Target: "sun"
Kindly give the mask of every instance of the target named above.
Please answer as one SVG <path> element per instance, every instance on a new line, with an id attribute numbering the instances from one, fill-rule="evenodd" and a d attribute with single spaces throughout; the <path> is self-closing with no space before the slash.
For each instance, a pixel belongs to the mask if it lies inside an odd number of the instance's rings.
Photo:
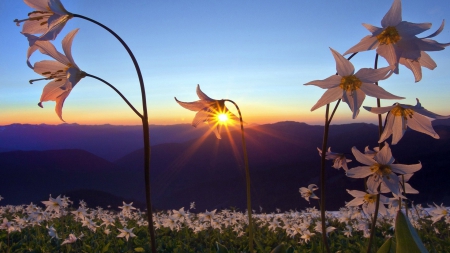
<path id="1" fill-rule="evenodd" d="M 225 123 L 229 120 L 228 115 L 224 113 L 221 113 L 217 115 L 218 121 L 221 123 Z"/>

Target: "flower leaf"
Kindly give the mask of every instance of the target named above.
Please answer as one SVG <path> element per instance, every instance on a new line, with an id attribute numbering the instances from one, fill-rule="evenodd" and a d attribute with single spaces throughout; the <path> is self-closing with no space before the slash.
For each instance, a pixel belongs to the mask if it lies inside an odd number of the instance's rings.
<path id="1" fill-rule="evenodd" d="M 411 224 L 408 218 L 406 218 L 402 211 L 398 211 L 395 224 L 395 232 L 397 244 L 396 245 L 396 253 L 421 253 L 428 252 L 421 240 L 419 236 Z"/>

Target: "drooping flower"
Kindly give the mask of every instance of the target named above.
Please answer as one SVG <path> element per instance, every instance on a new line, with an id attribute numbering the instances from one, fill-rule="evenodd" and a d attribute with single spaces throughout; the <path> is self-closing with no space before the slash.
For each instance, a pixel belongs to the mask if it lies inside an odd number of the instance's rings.
<path id="1" fill-rule="evenodd" d="M 302 198 L 304 198 L 309 202 L 310 202 L 309 198 L 318 199 L 320 199 L 312 192 L 317 190 L 319 190 L 318 189 L 317 185 L 313 184 L 310 184 L 308 187 L 308 188 L 303 187 L 299 188 L 299 192 L 300 192 Z"/>
<path id="2" fill-rule="evenodd" d="M 326 155 L 325 159 L 329 160 L 333 160 L 333 168 L 338 169 L 342 167 L 346 172 L 348 169 L 347 163 L 353 161 L 349 159 L 346 159 L 345 154 L 341 153 L 339 153 L 331 152 L 331 148 L 330 146 L 327 152 L 326 151 Z M 317 148 L 319 152 L 319 156 L 322 156 L 322 150 L 318 148 Z"/>
<path id="3" fill-rule="evenodd" d="M 337 75 L 331 76 L 323 80 L 317 80 L 306 83 L 305 85 L 314 85 L 327 90 L 318 101 L 311 109 L 311 112 L 325 105 L 340 99 L 344 102 L 347 103 L 353 113 L 352 119 L 357 117 L 360 108 L 364 100 L 366 95 L 382 99 L 403 99 L 403 97 L 396 96 L 375 85 L 376 82 L 383 80 L 389 77 L 392 70 L 391 67 L 387 67 L 378 69 L 364 68 L 355 73 L 355 70 L 353 64 L 336 51 L 330 48 L 336 62 Z"/>
<path id="4" fill-rule="evenodd" d="M 375 212 L 375 208 L 377 196 L 377 194 L 369 189 L 368 192 L 365 192 L 357 190 L 348 190 L 347 188 L 347 192 L 354 197 L 354 199 L 347 203 L 346 206 L 357 206 L 362 205 L 364 212 L 371 214 Z M 382 195 L 380 195 L 380 199 L 379 212 L 384 215 L 388 214 L 387 213 L 386 207 L 383 205 L 389 203 L 389 199 L 386 197 Z"/>
<path id="5" fill-rule="evenodd" d="M 373 159 L 368 157 L 362 153 L 355 147 L 351 149 L 357 161 L 368 166 L 361 166 L 350 169 L 346 172 L 347 176 L 353 178 L 363 178 L 368 177 L 367 184 L 368 189 L 373 192 L 377 192 L 378 186 L 382 183 L 395 195 L 402 197 L 399 186 L 400 182 L 398 176 L 394 173 L 403 174 L 411 174 L 421 169 L 421 163 L 411 165 L 397 164 L 393 163 L 395 160 L 392 155 L 389 145 L 385 143 L 384 147 L 377 153 Z"/>
<path id="6" fill-rule="evenodd" d="M 383 18 L 381 22 L 382 28 L 363 23 L 364 27 L 369 30 L 372 34 L 365 37 L 357 44 L 345 52 L 344 55 L 357 52 L 376 49 L 378 54 L 385 58 L 389 65 L 395 66 L 394 72 L 398 74 L 398 63 L 402 64 L 411 69 L 415 77 L 416 82 L 420 81 L 422 76 L 421 69 L 421 65 L 433 70 L 437 65 L 425 51 L 436 51 L 443 50 L 446 46 L 450 45 L 450 43 L 442 44 L 428 38 L 436 36 L 443 30 L 444 22 L 436 32 L 424 38 L 418 38 L 417 35 L 431 28 L 431 23 L 411 23 L 406 21 L 402 21 L 402 15 L 401 0 L 394 0 L 390 9 Z"/>
<path id="7" fill-rule="evenodd" d="M 74 61 L 72 55 L 71 48 L 73 39 L 78 31 L 76 28 L 64 37 L 62 44 L 64 55 L 57 51 L 55 47 L 48 41 L 38 41 L 28 49 L 28 65 L 37 73 L 45 77 L 46 78 L 30 80 L 30 83 L 41 80 L 53 80 L 44 87 L 38 106 L 43 107 L 41 102 L 52 101 L 56 101 L 55 111 L 61 120 L 64 121 L 62 117 L 62 110 L 64 102 L 72 90 L 79 81 L 86 76 L 85 72 L 81 71 Z M 33 66 L 29 63 L 29 59 L 32 53 L 38 49 L 42 53 L 50 56 L 57 61 L 45 60 L 37 62 Z"/>
<path id="8" fill-rule="evenodd" d="M 233 120 L 235 121 L 239 119 L 232 113 L 228 109 L 225 105 L 225 100 L 216 100 L 209 97 L 201 91 L 200 87 L 201 86 L 197 85 L 197 94 L 200 100 L 193 102 L 181 102 L 175 97 L 176 102 L 183 107 L 189 110 L 194 111 L 198 111 L 194 118 L 192 122 L 192 126 L 196 127 L 202 122 L 207 123 L 215 134 L 218 139 L 221 139 L 219 126 L 221 125 L 220 123 L 223 119 L 228 120 Z"/>
<path id="9" fill-rule="evenodd" d="M 390 136 L 392 135 L 392 145 L 397 144 L 404 134 L 408 126 L 409 127 L 414 130 L 431 136 L 434 138 L 439 139 L 439 135 L 434 131 L 429 118 L 438 119 L 448 119 L 450 116 L 444 116 L 436 114 L 425 109 L 421 104 L 417 98 L 417 103 L 415 106 L 396 103 L 392 106 L 382 107 L 363 107 L 367 110 L 373 113 L 382 114 L 389 112 L 384 130 L 378 142 L 380 143 L 386 140 Z"/>
<path id="10" fill-rule="evenodd" d="M 22 30 L 22 33 L 27 35 L 40 34 L 39 37 L 35 37 L 27 36 L 31 46 L 37 41 L 43 41 L 54 40 L 61 31 L 69 19 L 73 18 L 73 14 L 67 11 L 59 0 L 23 0 L 27 5 L 36 10 L 29 13 L 27 19 L 20 20 L 16 19 L 13 21 L 20 27 L 20 23 L 24 22 Z"/>

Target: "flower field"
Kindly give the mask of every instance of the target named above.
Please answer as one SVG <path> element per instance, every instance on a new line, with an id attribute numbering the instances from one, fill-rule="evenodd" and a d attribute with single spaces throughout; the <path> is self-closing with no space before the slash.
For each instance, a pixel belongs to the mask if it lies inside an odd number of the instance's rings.
<path id="1" fill-rule="evenodd" d="M 57 197 L 43 202 L 45 208 L 34 204 L 14 206 L 9 205 L 0 207 L 0 252 L 149 252 L 150 248 L 145 213 L 126 203 L 119 207 L 122 211 L 113 211 L 89 207 L 82 200 L 76 209 L 69 197 Z M 193 203 L 190 209 L 171 210 L 154 213 L 158 252 L 248 252 L 248 245 L 245 233 L 248 223 L 247 213 L 234 210 L 217 210 L 197 212 Z M 315 207 L 300 211 L 291 210 L 286 212 L 264 213 L 254 212 L 255 236 L 255 252 L 272 252 L 276 247 L 281 252 L 320 252 L 322 247 L 320 213 Z M 347 207 L 335 212 L 326 212 L 328 238 L 332 252 L 365 252 L 371 222 L 364 211 L 355 207 Z M 429 252 L 447 252 L 450 246 L 449 222 L 450 224 L 449 208 L 436 205 L 425 208 L 419 204 L 408 210 L 409 217 Z M 392 204 L 387 210 L 387 214 L 378 219 L 375 245 L 378 249 L 386 239 L 394 235 L 393 227 L 397 208 Z"/>

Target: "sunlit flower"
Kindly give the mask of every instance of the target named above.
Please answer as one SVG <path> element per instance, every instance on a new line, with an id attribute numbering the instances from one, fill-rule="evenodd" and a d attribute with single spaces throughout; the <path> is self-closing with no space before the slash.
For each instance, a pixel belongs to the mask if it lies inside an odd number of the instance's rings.
<path id="1" fill-rule="evenodd" d="M 189 110 L 194 111 L 198 111 L 194 118 L 192 122 L 192 126 L 196 127 L 202 122 L 208 123 L 218 139 L 221 139 L 220 135 L 220 131 L 219 127 L 221 126 L 220 121 L 225 119 L 218 117 L 227 117 L 227 120 L 239 120 L 233 113 L 231 113 L 225 105 L 225 100 L 216 100 L 209 97 L 201 91 L 200 87 L 201 86 L 197 85 L 197 94 L 200 100 L 193 102 L 181 102 L 175 97 L 176 102 L 183 107 Z"/>
<path id="2" fill-rule="evenodd" d="M 61 31 L 65 25 L 67 21 L 73 17 L 73 14 L 67 11 L 59 0 L 23 0 L 27 5 L 36 10 L 27 14 L 29 18 L 21 20 L 15 19 L 14 21 L 19 27 L 21 22 L 24 22 L 22 30 L 22 34 L 40 34 L 40 37 L 28 37 L 30 42 L 30 47 L 37 41 L 41 41 L 54 40 Z"/>
<path id="3" fill-rule="evenodd" d="M 77 237 L 73 234 L 69 234 L 69 236 L 66 240 L 65 239 L 61 245 L 74 243 L 75 242 L 77 241 Z"/>
<path id="4" fill-rule="evenodd" d="M 117 237 L 121 238 L 125 237 L 128 242 L 129 237 L 133 237 L 137 236 L 131 231 L 135 228 L 128 229 L 125 227 L 122 229 L 117 229 L 121 232 Z"/>
<path id="5" fill-rule="evenodd" d="M 346 172 L 348 169 L 347 163 L 353 161 L 349 159 L 346 159 L 345 154 L 341 153 L 339 153 L 331 152 L 331 148 L 330 146 L 327 152 L 326 151 L 326 155 L 325 159 L 329 160 L 333 160 L 333 168 L 338 169 L 342 167 Z M 322 156 L 322 150 L 318 148 L 317 148 L 319 152 L 319 156 Z"/>
<path id="6" fill-rule="evenodd" d="M 368 192 L 366 192 L 355 190 L 347 190 L 348 193 L 354 197 L 354 199 L 347 203 L 346 206 L 357 206 L 362 205 L 363 209 L 366 213 L 371 214 L 375 212 L 375 207 L 376 203 L 377 195 L 375 192 L 368 190 Z M 389 203 L 389 199 L 386 197 L 380 194 L 379 214 L 380 213 L 386 216 L 387 212 L 386 207 L 383 205 Z"/>
<path id="7" fill-rule="evenodd" d="M 314 85 L 327 90 L 318 101 L 311 109 L 311 112 L 325 105 L 340 99 L 344 102 L 347 103 L 353 113 L 352 119 L 357 117 L 360 108 L 366 96 L 366 95 L 382 99 L 404 99 L 388 92 L 374 84 L 379 81 L 388 78 L 392 70 L 391 67 L 387 67 L 378 69 L 364 68 L 355 73 L 355 70 L 353 64 L 336 51 L 330 48 L 336 62 L 337 75 L 331 76 L 323 80 L 317 80 L 306 83 L 305 85 Z"/>
<path id="8" fill-rule="evenodd" d="M 313 184 L 310 184 L 308 187 L 308 188 L 303 187 L 299 188 L 299 192 L 300 192 L 302 198 L 304 198 L 309 202 L 310 202 L 309 198 L 316 199 L 320 199 L 312 192 L 317 190 L 319 190 L 318 189 L 317 185 Z"/>
<path id="9" fill-rule="evenodd" d="M 379 184 L 383 183 L 392 193 L 398 196 L 402 196 L 400 192 L 399 183 L 400 182 L 398 176 L 394 173 L 403 174 L 410 174 L 420 170 L 422 166 L 421 163 L 411 165 L 397 164 L 393 163 L 395 160 L 392 155 L 389 145 L 385 143 L 384 147 L 377 153 L 373 159 L 368 157 L 360 152 L 356 147 L 352 147 L 352 152 L 357 160 L 357 161 L 368 166 L 361 166 L 350 169 L 346 173 L 348 177 L 355 178 L 362 178 L 369 177 L 367 181 L 367 186 L 370 191 L 376 192 Z"/>
<path id="10" fill-rule="evenodd" d="M 434 130 L 431 124 L 430 118 L 437 119 L 448 119 L 450 116 L 444 116 L 433 113 L 425 109 L 421 104 L 417 98 L 417 103 L 415 106 L 396 103 L 392 106 L 382 107 L 363 107 L 367 110 L 376 114 L 382 114 L 389 112 L 384 130 L 378 142 L 380 143 L 386 140 L 390 136 L 392 135 L 392 144 L 395 145 L 403 136 L 408 126 L 409 127 L 414 130 L 431 136 L 434 138 L 439 139 L 439 135 Z"/>
<path id="11" fill-rule="evenodd" d="M 362 25 L 373 34 L 363 38 L 359 43 L 348 50 L 343 55 L 368 50 L 377 49 L 377 53 L 386 59 L 389 65 L 395 66 L 394 72 L 398 74 L 398 63 L 403 64 L 407 67 L 412 70 L 417 83 L 422 77 L 420 65 L 432 69 L 437 66 L 432 59 L 423 51 L 437 51 L 442 50 L 450 44 L 442 44 L 428 38 L 436 36 L 441 32 L 444 26 L 444 21 L 438 30 L 431 35 L 424 38 L 417 38 L 416 35 L 425 31 L 431 28 L 431 23 L 413 23 L 402 21 L 402 9 L 400 0 L 394 0 L 390 9 L 383 18 L 381 22 L 382 28 L 377 27 L 367 24 Z"/>
<path id="12" fill-rule="evenodd" d="M 53 80 L 44 87 L 38 106 L 42 107 L 42 102 L 49 101 L 56 101 L 55 111 L 61 120 L 64 121 L 62 118 L 62 110 L 65 99 L 67 98 L 71 91 L 80 80 L 86 75 L 76 64 L 73 59 L 71 49 L 73 39 L 78 31 L 76 28 L 64 37 L 62 44 L 64 55 L 57 51 L 55 47 L 48 41 L 38 41 L 32 46 L 30 48 L 28 52 L 28 59 L 34 51 L 38 49 L 42 53 L 50 56 L 56 60 L 56 61 L 45 60 L 35 63 L 33 68 L 28 61 L 30 67 L 37 73 L 45 77 L 41 79 L 30 80 L 30 83 L 41 80 Z"/>

